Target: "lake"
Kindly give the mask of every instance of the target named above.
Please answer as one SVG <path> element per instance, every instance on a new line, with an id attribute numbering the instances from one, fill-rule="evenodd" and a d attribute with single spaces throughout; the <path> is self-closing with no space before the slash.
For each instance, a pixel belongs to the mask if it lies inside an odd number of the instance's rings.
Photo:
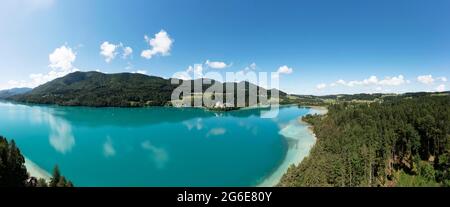
<path id="1" fill-rule="evenodd" d="M 161 107 L 139 108 L 101 108 L 24 105 L 0 102 L 0 134 L 10 139 L 14 139 L 24 155 L 45 171 L 51 172 L 55 164 L 59 165 L 61 172 L 77 186 L 267 186 L 274 185 L 290 164 L 297 163 L 308 154 L 316 139 L 308 132 L 306 125 L 299 123 L 298 118 L 315 110 L 290 106 L 281 107 L 276 118 L 260 118 L 261 108 L 246 109 L 228 112 L 213 112 L 198 108 L 179 108 Z"/>

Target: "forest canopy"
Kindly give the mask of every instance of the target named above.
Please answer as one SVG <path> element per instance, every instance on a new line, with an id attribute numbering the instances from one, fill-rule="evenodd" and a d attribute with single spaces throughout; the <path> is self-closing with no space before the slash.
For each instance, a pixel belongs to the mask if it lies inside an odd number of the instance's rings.
<path id="1" fill-rule="evenodd" d="M 436 96 L 429 95 L 404 98 L 403 96 L 392 97 L 381 102 L 359 103 L 352 103 L 346 102 L 330 105 L 328 115 L 308 115 L 302 119 L 311 124 L 318 140 L 308 156 L 297 166 L 292 166 L 283 177 L 279 185 L 284 186 L 450 186 L 450 96 Z"/>
<path id="2" fill-rule="evenodd" d="M 36 178 L 29 175 L 26 168 L 25 163 L 25 159 L 16 145 L 14 140 L 9 141 L 4 137 L 0 136 L 0 187 L 73 187 L 72 182 L 66 179 L 60 172 L 58 166 L 55 166 L 52 177 L 49 182 L 43 178 Z"/>

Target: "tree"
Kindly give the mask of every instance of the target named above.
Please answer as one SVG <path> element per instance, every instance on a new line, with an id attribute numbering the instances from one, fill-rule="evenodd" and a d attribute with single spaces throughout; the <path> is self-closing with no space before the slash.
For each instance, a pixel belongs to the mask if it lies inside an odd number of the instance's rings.
<path id="1" fill-rule="evenodd" d="M 51 178 L 49 186 L 52 187 L 73 187 L 73 183 L 72 182 L 67 180 L 64 176 L 61 175 L 58 165 L 55 165 L 53 172 L 52 178 Z"/>
<path id="2" fill-rule="evenodd" d="M 13 139 L 10 143 L 5 137 L 0 136 L 0 186 L 11 187 L 24 187 L 27 185 L 28 175 L 26 168 L 24 164 L 25 160 Z"/>
<path id="3" fill-rule="evenodd" d="M 61 179 L 61 176 L 60 171 L 58 165 L 54 165 L 56 166 L 54 167 L 52 177 L 49 184 L 50 187 L 58 187 L 58 184 Z"/>
<path id="4" fill-rule="evenodd" d="M 0 136 L 0 187 L 48 187 L 46 186 L 55 187 L 73 187 L 73 183 L 69 181 L 63 176 L 61 174 L 58 166 L 56 165 L 53 172 L 53 176 L 50 181 L 50 185 L 48 185 L 46 180 L 42 178 L 38 179 L 34 177 L 30 177 L 25 166 L 25 159 L 16 145 L 15 141 L 11 139 L 10 143 L 5 137 Z"/>
<path id="5" fill-rule="evenodd" d="M 311 150 L 310 155 L 311 159 L 306 159 L 299 165 L 287 173 L 280 182 L 280 186 L 381 186 L 406 185 L 445 186 L 450 185 L 450 118 L 450 95 L 436 96 L 425 93 L 423 94 L 411 94 L 392 96 L 388 98 L 376 97 L 383 101 L 371 102 L 352 102 L 336 100 L 337 104 L 328 106 L 329 112 L 325 115 L 307 115 L 302 120 L 312 125 L 318 141 Z M 326 179 L 317 180 L 313 177 L 319 174 Z M 346 96 L 345 100 L 352 100 L 352 96 Z M 319 182 L 309 182 L 314 179 Z"/>
<path id="6" fill-rule="evenodd" d="M 38 179 L 36 187 L 48 187 L 48 184 L 46 180 L 42 178 L 41 178 L 39 179 Z"/>

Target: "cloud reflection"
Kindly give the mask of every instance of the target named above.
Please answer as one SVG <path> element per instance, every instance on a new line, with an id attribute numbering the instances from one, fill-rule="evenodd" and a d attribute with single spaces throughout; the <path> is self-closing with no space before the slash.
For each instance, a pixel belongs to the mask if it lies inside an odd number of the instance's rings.
<path id="1" fill-rule="evenodd" d="M 245 122 L 243 121 L 239 121 L 238 124 L 239 126 L 244 128 L 248 131 L 250 131 L 253 135 L 257 136 L 258 134 L 258 129 L 257 125 L 250 123 Z"/>
<path id="2" fill-rule="evenodd" d="M 162 148 L 159 148 L 155 146 L 149 141 L 144 141 L 141 145 L 141 147 L 145 150 L 149 151 L 151 153 L 151 157 L 154 161 L 156 165 L 156 167 L 160 169 L 164 167 L 168 160 L 168 154 L 166 150 Z"/>
<path id="3" fill-rule="evenodd" d="M 46 124 L 50 127 L 49 142 L 52 147 L 57 151 L 63 154 L 71 151 L 75 144 L 75 138 L 72 132 L 72 128 L 69 122 L 64 119 L 54 114 L 58 113 L 52 108 L 43 107 L 39 107 L 33 106 L 35 107 L 31 107 L 31 111 L 30 122 L 37 124 Z"/>
<path id="4" fill-rule="evenodd" d="M 199 118 L 194 121 L 186 121 L 182 123 L 188 128 L 189 132 L 190 131 L 193 129 L 195 129 L 199 130 L 203 129 L 203 122 L 202 118 Z"/>
<path id="5" fill-rule="evenodd" d="M 72 133 L 72 130 L 70 124 L 66 121 L 62 119 L 55 118 L 55 117 L 49 114 L 48 118 L 48 122 L 51 130 L 49 138 L 50 143 L 54 148 L 54 149 L 63 154 L 67 153 L 65 152 L 70 152 L 73 147 L 75 144 L 75 139 Z"/>
<path id="6" fill-rule="evenodd" d="M 208 132 L 206 136 L 208 137 L 211 136 L 217 136 L 222 135 L 226 133 L 226 129 L 224 128 L 214 128 L 212 129 Z"/>
<path id="7" fill-rule="evenodd" d="M 105 157 L 111 157 L 116 155 L 116 152 L 113 146 L 113 144 L 111 138 L 108 136 L 106 141 L 103 145 L 103 153 Z"/>

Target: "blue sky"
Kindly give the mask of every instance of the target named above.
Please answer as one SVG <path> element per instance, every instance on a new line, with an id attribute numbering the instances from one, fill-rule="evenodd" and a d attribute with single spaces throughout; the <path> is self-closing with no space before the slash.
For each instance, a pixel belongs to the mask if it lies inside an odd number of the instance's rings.
<path id="1" fill-rule="evenodd" d="M 94 70 L 111 73 L 122 72 L 140 72 L 170 78 L 174 73 L 200 67 L 204 72 L 213 71 L 221 73 L 243 71 L 254 66 L 256 72 L 271 72 L 280 71 L 280 88 L 290 93 L 307 94 L 321 94 L 375 92 L 392 92 L 448 90 L 450 73 L 450 0 L 423 1 L 419 0 L 345 0 L 275 1 L 247 0 L 164 0 L 140 1 L 110 0 L 106 1 L 78 0 L 2 0 L 0 4 L 0 88 L 23 86 L 34 86 L 75 70 L 89 71 Z M 132 48 L 132 53 L 125 57 L 124 48 Z M 102 54 L 101 44 L 105 46 Z"/>

